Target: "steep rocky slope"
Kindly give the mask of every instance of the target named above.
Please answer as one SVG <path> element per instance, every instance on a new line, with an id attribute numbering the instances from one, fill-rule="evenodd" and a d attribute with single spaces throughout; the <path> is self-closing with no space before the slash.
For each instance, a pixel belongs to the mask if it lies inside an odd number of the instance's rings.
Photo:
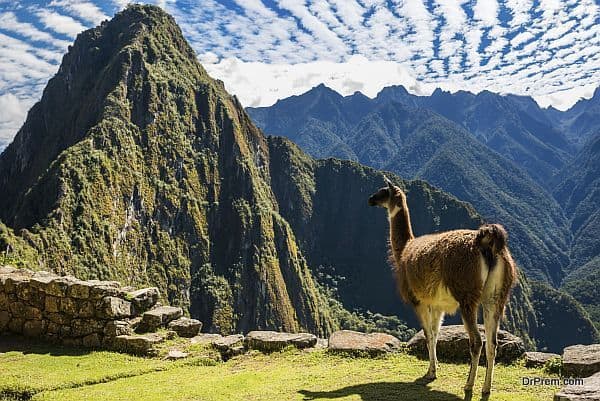
<path id="1" fill-rule="evenodd" d="M 172 18 L 156 7 L 132 6 L 109 22 L 80 34 L 46 89 L 40 102 L 32 108 L 24 125 L 0 158 L 0 218 L 39 254 L 34 264 L 84 278 L 117 279 L 136 285 L 157 284 L 172 303 L 186 306 L 210 328 L 226 332 L 262 327 L 294 331 L 305 329 L 321 334 L 330 331 L 333 321 L 321 305 L 313 278 L 288 223 L 279 215 L 277 202 L 270 187 L 269 152 L 267 140 L 251 122 L 236 99 L 225 92 L 222 83 L 212 80 L 201 66 Z"/>

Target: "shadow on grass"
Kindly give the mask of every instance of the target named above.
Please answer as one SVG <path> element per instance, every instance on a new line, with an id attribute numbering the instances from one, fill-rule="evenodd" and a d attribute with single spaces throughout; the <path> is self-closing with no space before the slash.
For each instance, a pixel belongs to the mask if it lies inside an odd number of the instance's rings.
<path id="1" fill-rule="evenodd" d="M 331 391 L 315 392 L 307 390 L 300 390 L 299 393 L 303 395 L 305 400 L 327 400 L 340 398 L 355 395 L 359 395 L 362 401 L 469 401 L 473 401 L 479 398 L 473 398 L 473 393 L 466 393 L 463 398 L 457 396 L 443 391 L 434 390 L 420 382 L 416 381 L 414 382 L 382 382 L 368 383 L 350 386 Z M 481 399 L 487 401 L 487 397 Z"/>
<path id="2" fill-rule="evenodd" d="M 79 356 L 88 354 L 94 350 L 79 348 L 51 344 L 39 339 L 33 339 L 19 336 L 9 335 L 0 335 L 0 353 L 9 352 L 21 352 L 25 354 L 46 354 L 56 356 Z"/>

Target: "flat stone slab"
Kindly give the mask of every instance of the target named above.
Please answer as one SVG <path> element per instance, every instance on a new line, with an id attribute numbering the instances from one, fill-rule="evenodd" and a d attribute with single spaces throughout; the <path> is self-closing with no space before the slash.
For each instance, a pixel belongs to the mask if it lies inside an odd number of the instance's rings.
<path id="1" fill-rule="evenodd" d="M 575 345 L 567 347 L 563 350 L 563 376 L 582 377 L 590 376 L 597 372 L 600 372 L 600 344 L 594 344 L 590 345 Z"/>
<path id="2" fill-rule="evenodd" d="M 223 336 L 219 334 L 203 333 L 201 333 L 191 338 L 190 339 L 190 343 L 193 344 L 211 344 L 215 342 L 217 340 L 222 338 Z"/>
<path id="3" fill-rule="evenodd" d="M 154 345 L 164 341 L 163 337 L 154 333 L 142 335 L 122 335 L 115 337 L 113 344 L 115 349 L 125 352 L 134 354 L 143 355 L 152 354 Z"/>
<path id="4" fill-rule="evenodd" d="M 312 334 L 306 333 L 283 333 L 271 331 L 252 331 L 246 335 L 245 344 L 248 349 L 255 349 L 265 352 L 269 352 L 281 350 L 287 346 L 292 345 L 300 349 L 312 347 L 317 343 L 317 337 Z"/>
<path id="5" fill-rule="evenodd" d="M 186 358 L 189 354 L 181 351 L 179 350 L 170 350 L 169 353 L 162 359 L 169 360 L 177 360 Z"/>
<path id="6" fill-rule="evenodd" d="M 563 387 L 554 397 L 554 401 L 596 401 L 600 400 L 600 372 L 590 377 L 583 378 L 583 385 L 579 384 L 573 384 Z"/>
<path id="7" fill-rule="evenodd" d="M 364 333 L 348 330 L 342 330 L 332 333 L 328 341 L 328 349 L 333 352 L 352 353 L 365 353 L 375 355 L 398 351 L 402 344 L 400 340 L 391 335 L 383 333 Z"/>
<path id="8" fill-rule="evenodd" d="M 533 368 L 534 367 L 541 367 L 545 365 L 549 360 L 556 358 L 560 358 L 560 355 L 552 353 L 538 352 L 525 352 L 525 366 Z"/>
<path id="9" fill-rule="evenodd" d="M 168 324 L 168 328 L 176 332 L 178 336 L 182 337 L 191 338 L 197 335 L 202 327 L 202 324 L 199 320 L 182 317 L 172 321 Z"/>
<path id="10" fill-rule="evenodd" d="M 437 355 L 439 360 L 451 362 L 467 362 L 470 360 L 469 343 L 469 337 L 465 330 L 463 325 L 450 325 L 441 327 L 438 337 L 437 348 Z M 504 330 L 498 330 L 497 338 L 498 342 L 497 350 L 496 361 L 507 363 L 511 363 L 521 357 L 525 353 L 525 348 L 522 339 Z M 423 331 L 421 330 L 410 339 L 407 345 L 410 353 L 423 358 L 428 358 L 428 353 L 425 338 Z M 485 332 L 483 325 L 479 325 L 479 332 L 485 345 Z M 485 346 L 482 349 L 480 363 L 485 363 Z"/>

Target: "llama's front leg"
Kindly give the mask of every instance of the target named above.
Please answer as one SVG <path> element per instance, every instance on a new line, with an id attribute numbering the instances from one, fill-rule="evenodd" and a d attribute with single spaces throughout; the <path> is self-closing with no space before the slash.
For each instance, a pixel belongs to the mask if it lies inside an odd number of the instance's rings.
<path id="1" fill-rule="evenodd" d="M 500 315 L 497 311 L 497 306 L 494 304 L 483 304 L 483 312 L 486 340 L 486 354 L 487 364 L 485 380 L 482 390 L 482 394 L 489 394 L 491 391 L 491 384 L 492 384 L 497 344 L 497 334 Z"/>
<path id="2" fill-rule="evenodd" d="M 471 391 L 475 383 L 482 345 L 482 340 L 477 325 L 477 307 L 461 307 L 461 314 L 464 325 L 469 337 L 471 361 L 470 369 L 466 384 L 464 388 L 465 391 Z"/>

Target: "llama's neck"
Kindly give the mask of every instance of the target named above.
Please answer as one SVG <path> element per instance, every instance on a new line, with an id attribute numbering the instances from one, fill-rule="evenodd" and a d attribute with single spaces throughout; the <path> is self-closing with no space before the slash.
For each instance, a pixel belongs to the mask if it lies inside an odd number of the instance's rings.
<path id="1" fill-rule="evenodd" d="M 389 212 L 390 234 L 390 246 L 394 257 L 397 262 L 399 262 L 402 253 L 408 241 L 412 240 L 414 237 L 412 230 L 409 212 L 406 203 L 402 208 L 396 207 Z"/>

